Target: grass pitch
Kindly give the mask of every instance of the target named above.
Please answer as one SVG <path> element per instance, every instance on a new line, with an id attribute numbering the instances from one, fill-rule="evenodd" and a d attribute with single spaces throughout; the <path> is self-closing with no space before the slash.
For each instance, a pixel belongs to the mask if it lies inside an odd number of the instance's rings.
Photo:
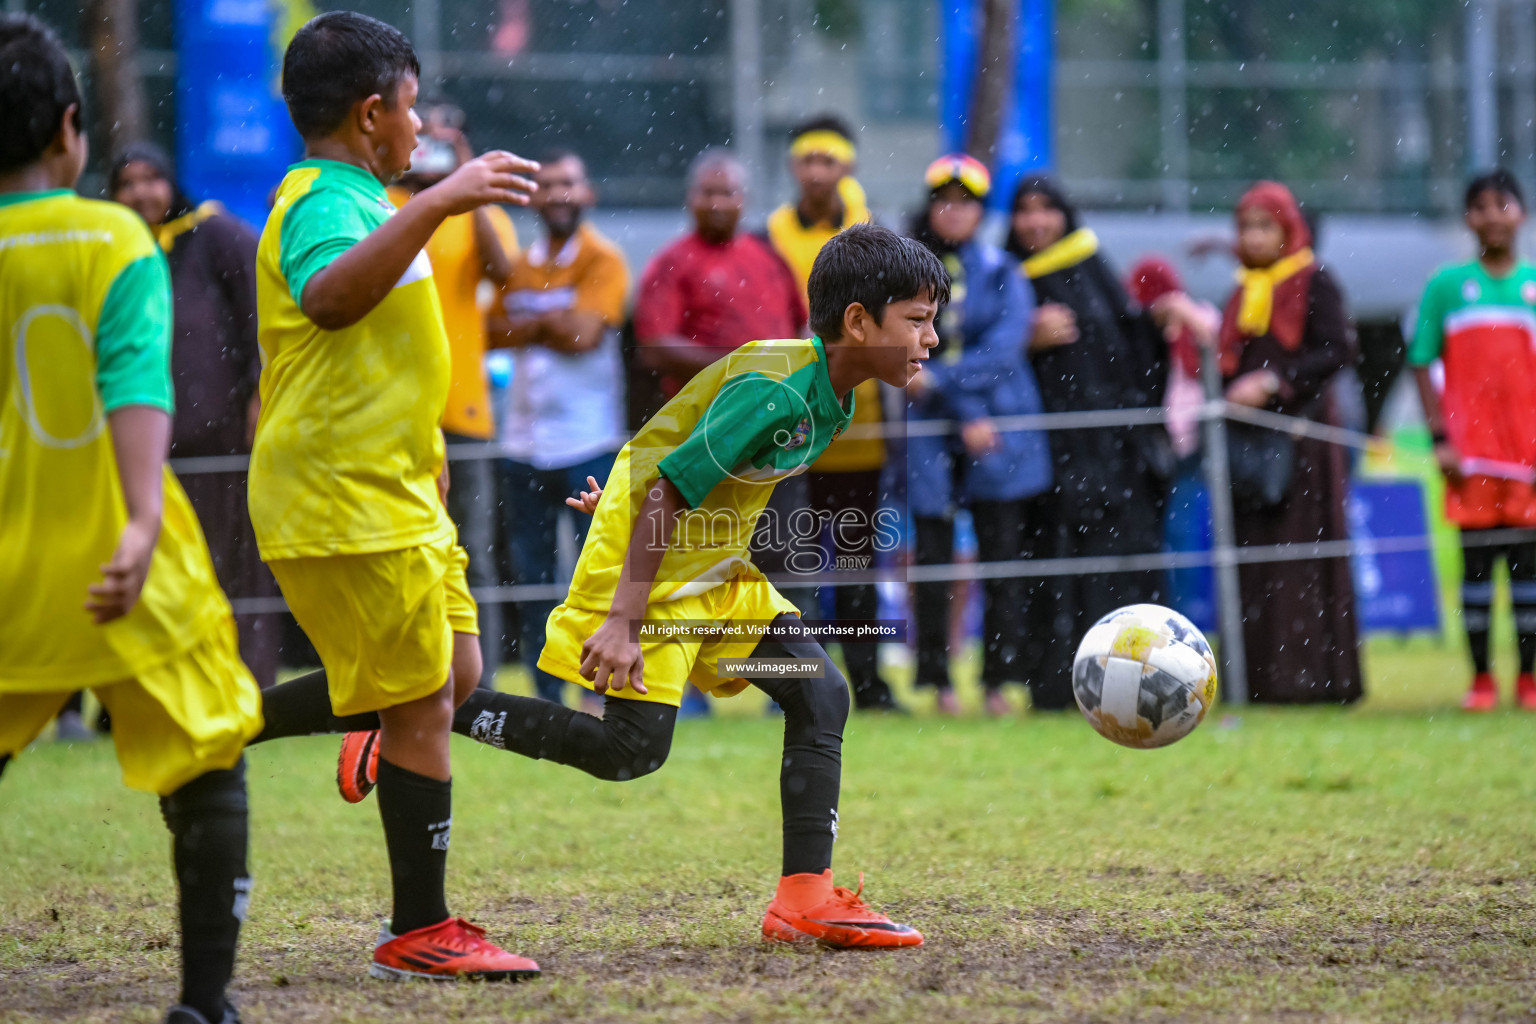
<path id="1" fill-rule="evenodd" d="M 1221 711 L 1181 744 L 1156 753 L 1125 751 L 1097 738 L 1077 714 L 1006 719 L 856 718 L 847 732 L 837 880 L 851 885 L 867 871 L 866 897 L 928 934 L 924 949 L 888 955 L 763 948 L 757 926 L 778 872 L 777 724 L 744 697 L 713 721 L 682 723 L 665 770 L 633 784 L 602 784 L 571 770 L 458 741 L 450 905 L 544 967 L 544 978 L 526 985 L 391 985 L 364 976 L 373 934 L 389 903 L 377 809 L 344 805 L 333 791 L 334 740 L 289 741 L 250 752 L 255 888 L 234 992 L 247 1022 L 517 1021 L 1529 1021 L 1536 1017 L 1536 716 L 1507 712 L 1472 718 L 1452 711 L 1466 672 L 1459 652 L 1420 642 L 1373 641 L 1369 657 L 1371 699 L 1356 709 Z M 176 995 L 176 935 L 167 837 L 152 799 L 122 789 L 108 743 L 69 747 L 43 743 L 12 765 L 0 787 L 0 1021 L 155 1021 Z"/>

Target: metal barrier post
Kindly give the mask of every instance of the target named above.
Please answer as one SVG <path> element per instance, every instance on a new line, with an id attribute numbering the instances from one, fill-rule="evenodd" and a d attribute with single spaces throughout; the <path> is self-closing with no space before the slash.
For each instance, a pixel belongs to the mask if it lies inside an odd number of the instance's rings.
<path id="1" fill-rule="evenodd" d="M 1209 494 L 1212 523 L 1212 555 L 1214 563 L 1224 700 L 1237 707 L 1248 703 L 1246 654 L 1243 636 L 1243 621 L 1236 550 L 1234 518 L 1230 485 L 1226 418 L 1220 414 L 1203 419 L 1203 471 Z M 1202 349 L 1201 370 L 1204 393 L 1208 403 L 1222 400 L 1222 378 L 1217 351 L 1213 346 Z"/>

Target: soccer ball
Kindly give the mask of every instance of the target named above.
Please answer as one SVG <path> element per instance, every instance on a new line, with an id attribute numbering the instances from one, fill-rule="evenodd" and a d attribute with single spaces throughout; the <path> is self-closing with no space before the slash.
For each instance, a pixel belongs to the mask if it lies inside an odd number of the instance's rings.
<path id="1" fill-rule="evenodd" d="M 1098 733 L 1117 744 L 1138 749 L 1151 749 L 1171 744 L 1193 731 L 1216 700 L 1218 683 L 1217 666 L 1207 639 L 1186 617 L 1168 608 L 1152 604 L 1136 604 L 1109 613 L 1089 629 L 1078 647 L 1073 668 L 1073 691 L 1080 710 Z"/>

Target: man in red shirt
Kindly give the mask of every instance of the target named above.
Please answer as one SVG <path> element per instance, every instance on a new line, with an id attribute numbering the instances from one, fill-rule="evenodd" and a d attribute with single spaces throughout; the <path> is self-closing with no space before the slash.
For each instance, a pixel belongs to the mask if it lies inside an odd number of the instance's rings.
<path id="1" fill-rule="evenodd" d="M 667 375 L 663 385 L 669 397 L 698 371 L 749 340 L 800 337 L 808 314 L 790 269 L 767 242 L 754 235 L 738 230 L 745 199 L 743 166 L 727 150 L 709 149 L 696 158 L 689 171 L 687 200 L 696 230 L 657 252 L 644 271 L 634 309 L 635 332 L 645 364 Z"/>

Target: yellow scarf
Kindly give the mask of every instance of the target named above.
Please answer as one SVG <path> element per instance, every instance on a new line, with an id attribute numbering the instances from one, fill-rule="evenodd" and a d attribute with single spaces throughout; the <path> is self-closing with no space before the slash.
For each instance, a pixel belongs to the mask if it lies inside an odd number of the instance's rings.
<path id="1" fill-rule="evenodd" d="M 189 213 L 152 228 L 163 252 L 168 254 L 172 251 L 176 238 L 182 234 L 193 229 L 211 217 L 225 212 L 223 208 L 217 201 L 206 201 Z"/>
<path id="2" fill-rule="evenodd" d="M 1030 279 L 1036 279 L 1075 266 L 1097 253 L 1099 239 L 1091 229 L 1081 228 L 1063 237 L 1043 250 L 1024 260 L 1021 265 L 1021 272 Z"/>
<path id="3" fill-rule="evenodd" d="M 1235 275 L 1243 292 L 1237 318 L 1237 326 L 1242 335 L 1259 338 L 1269 332 L 1273 306 L 1273 296 L 1275 286 L 1314 263 L 1314 252 L 1308 247 L 1280 259 L 1265 268 L 1239 268 Z"/>

